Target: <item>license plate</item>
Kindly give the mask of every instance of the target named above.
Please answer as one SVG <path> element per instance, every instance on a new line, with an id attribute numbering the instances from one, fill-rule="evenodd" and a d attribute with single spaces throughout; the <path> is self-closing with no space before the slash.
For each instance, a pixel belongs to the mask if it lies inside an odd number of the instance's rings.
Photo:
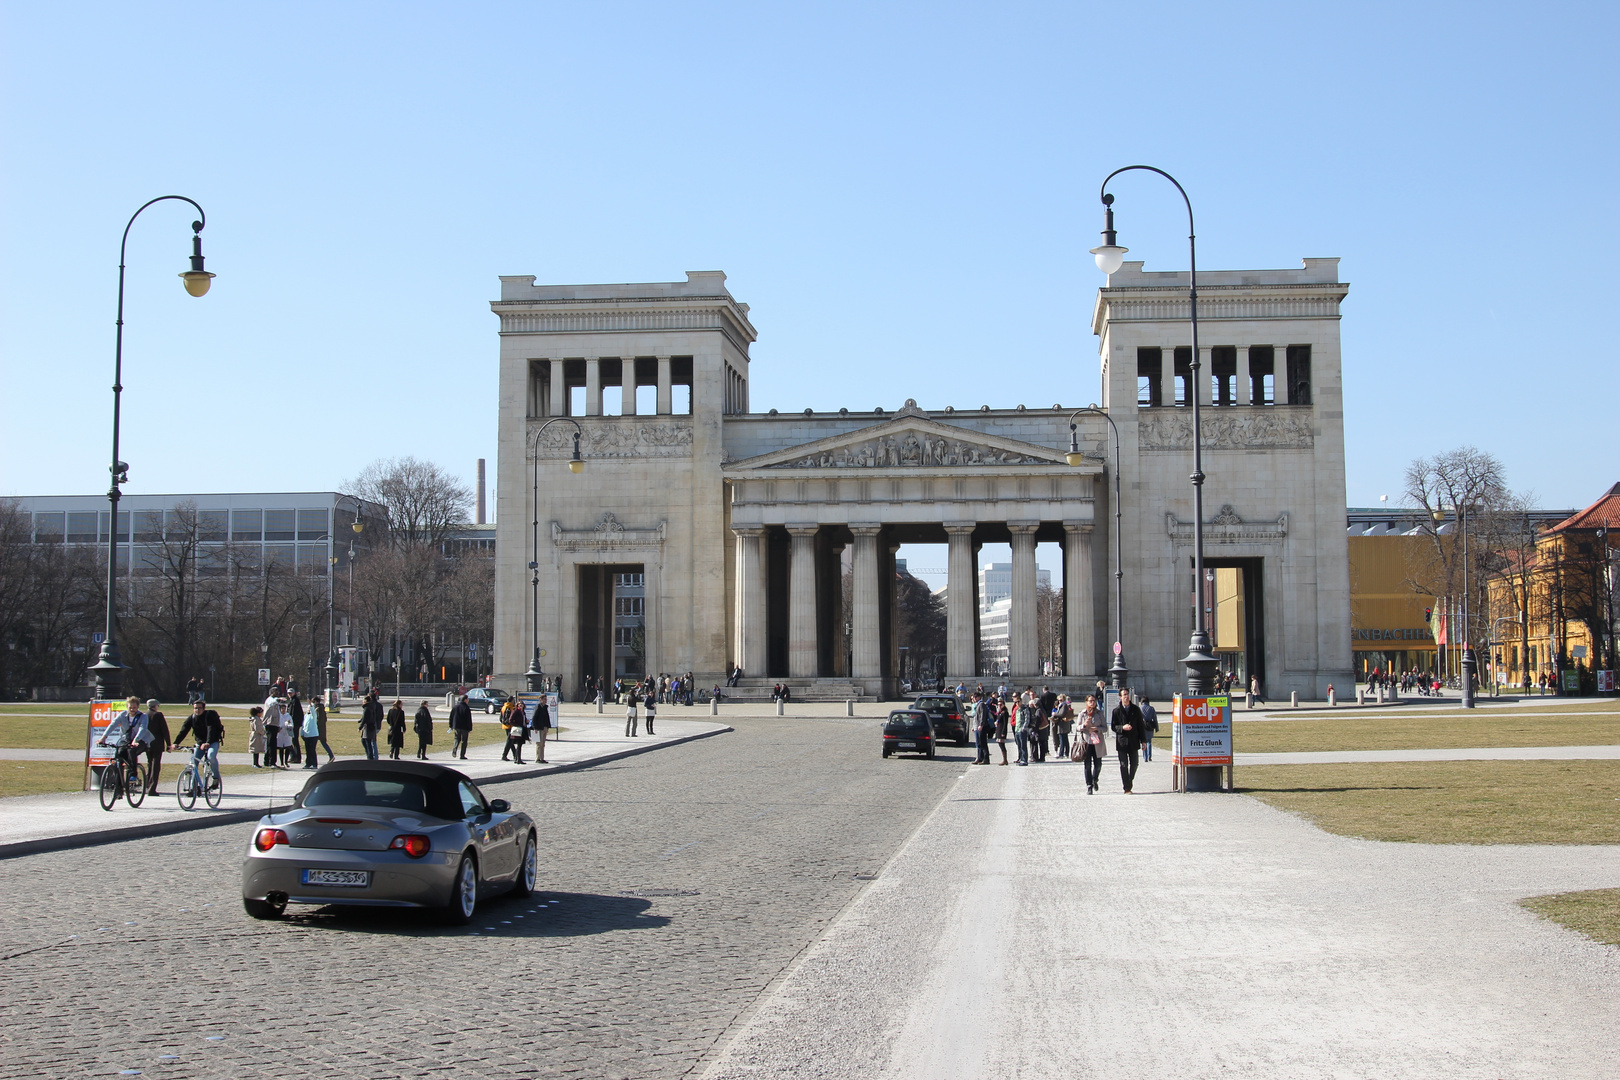
<path id="1" fill-rule="evenodd" d="M 913 742 L 898 742 L 898 748 L 903 749 L 915 749 L 917 745 Z"/>
<path id="2" fill-rule="evenodd" d="M 352 870 L 305 869 L 302 872 L 302 884 L 309 885 L 340 887 L 356 887 L 363 888 L 369 886 L 369 872 Z"/>

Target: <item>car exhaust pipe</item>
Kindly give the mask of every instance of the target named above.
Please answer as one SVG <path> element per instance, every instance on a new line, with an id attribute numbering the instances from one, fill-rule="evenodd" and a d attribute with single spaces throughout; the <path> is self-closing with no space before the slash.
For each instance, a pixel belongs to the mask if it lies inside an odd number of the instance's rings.
<path id="1" fill-rule="evenodd" d="M 266 894 L 266 902 L 273 906 L 280 907 L 286 905 L 289 899 L 289 895 L 285 892 L 279 891 L 272 891 Z"/>

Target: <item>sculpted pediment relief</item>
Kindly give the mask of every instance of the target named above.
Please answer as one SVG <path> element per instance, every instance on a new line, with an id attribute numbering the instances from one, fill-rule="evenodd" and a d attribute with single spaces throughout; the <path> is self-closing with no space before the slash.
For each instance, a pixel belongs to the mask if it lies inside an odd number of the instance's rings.
<path id="1" fill-rule="evenodd" d="M 1067 465 L 1063 453 L 1049 448 L 938 422 L 914 410 L 903 411 L 891 420 L 854 431 L 738 462 L 728 468 L 773 470 L 951 468 L 992 466 Z"/>

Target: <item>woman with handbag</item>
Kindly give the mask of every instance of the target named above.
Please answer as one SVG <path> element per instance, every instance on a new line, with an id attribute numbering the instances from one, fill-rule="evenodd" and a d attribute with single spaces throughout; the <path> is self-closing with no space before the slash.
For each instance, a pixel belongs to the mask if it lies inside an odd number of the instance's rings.
<path id="1" fill-rule="evenodd" d="M 1095 794 L 1099 786 L 1102 764 L 1100 753 L 1103 741 L 1103 722 L 1095 695 L 1088 695 L 1080 720 L 1078 740 L 1072 752 L 1073 758 L 1082 762 L 1084 768 L 1088 794 Z"/>
<path id="2" fill-rule="evenodd" d="M 1070 737 L 1075 715 L 1068 695 L 1062 695 L 1057 702 L 1052 719 L 1052 729 L 1054 741 L 1053 752 L 1058 758 L 1070 758 Z"/>
<path id="3" fill-rule="evenodd" d="M 522 747 L 527 738 L 526 717 L 522 708 L 518 707 L 506 718 L 509 722 L 506 745 L 503 751 L 503 761 L 510 752 L 512 763 L 523 764 Z"/>

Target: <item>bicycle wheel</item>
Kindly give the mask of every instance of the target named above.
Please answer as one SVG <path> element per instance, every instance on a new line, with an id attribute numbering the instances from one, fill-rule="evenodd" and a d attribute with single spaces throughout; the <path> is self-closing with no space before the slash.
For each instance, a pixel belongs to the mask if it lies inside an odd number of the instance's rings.
<path id="1" fill-rule="evenodd" d="M 113 762 L 103 770 L 99 792 L 99 799 L 101 807 L 106 811 L 111 811 L 121 791 L 123 780 L 121 763 Z"/>
<path id="2" fill-rule="evenodd" d="M 147 776 L 145 767 L 138 763 L 130 765 L 125 777 L 125 785 L 124 796 L 132 808 L 137 808 L 142 804 L 147 793 L 146 788 Z"/>
<path id="3" fill-rule="evenodd" d="M 194 807 L 197 795 L 197 790 L 195 780 L 196 776 L 195 769 L 188 766 L 180 775 L 177 781 L 176 792 L 177 800 L 181 808 L 188 811 Z"/>
<path id="4" fill-rule="evenodd" d="M 222 779 L 210 772 L 207 777 L 204 788 L 204 798 L 210 809 L 218 809 L 222 799 L 223 790 Z"/>

